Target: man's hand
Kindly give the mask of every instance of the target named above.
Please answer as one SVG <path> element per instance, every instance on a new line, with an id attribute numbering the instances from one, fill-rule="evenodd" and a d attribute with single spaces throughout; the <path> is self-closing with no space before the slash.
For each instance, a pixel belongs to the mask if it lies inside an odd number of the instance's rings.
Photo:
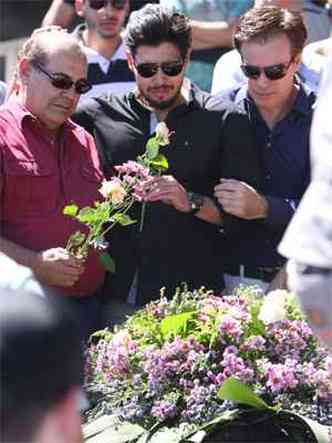
<path id="1" fill-rule="evenodd" d="M 48 285 L 67 287 L 73 286 L 79 278 L 84 269 L 83 260 L 75 257 L 70 254 L 64 248 L 53 248 L 48 250 L 38 253 L 32 268 L 37 279 Z"/>
<path id="2" fill-rule="evenodd" d="M 268 210 L 268 204 L 265 198 L 249 185 L 243 182 L 233 179 L 220 179 L 220 184 L 215 187 L 215 196 L 226 212 L 235 216 L 248 220 L 260 218 L 266 218 Z"/>
<path id="3" fill-rule="evenodd" d="M 144 200 L 151 202 L 161 201 L 166 204 L 172 206 L 179 211 L 184 212 L 190 212 L 191 206 L 187 196 L 187 193 L 185 189 L 173 176 L 169 175 L 165 175 L 163 176 L 154 178 L 149 184 L 149 191 L 146 196 Z"/>

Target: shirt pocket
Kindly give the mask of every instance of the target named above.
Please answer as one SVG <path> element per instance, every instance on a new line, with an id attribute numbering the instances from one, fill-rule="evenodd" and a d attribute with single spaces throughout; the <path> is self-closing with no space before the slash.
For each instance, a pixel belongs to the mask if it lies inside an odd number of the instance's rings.
<path id="1" fill-rule="evenodd" d="M 10 161 L 5 164 L 5 184 L 4 207 L 4 214 L 6 218 L 14 218 L 26 216 L 43 216 L 54 212 L 56 205 L 58 189 L 56 175 L 49 167 L 43 166 L 32 160 L 18 160 L 16 161 Z"/>

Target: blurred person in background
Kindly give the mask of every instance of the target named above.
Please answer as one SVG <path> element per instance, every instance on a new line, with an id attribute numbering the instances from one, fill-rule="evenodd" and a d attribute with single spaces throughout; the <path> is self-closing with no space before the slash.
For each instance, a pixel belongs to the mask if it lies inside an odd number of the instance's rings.
<path id="1" fill-rule="evenodd" d="M 280 253 L 289 259 L 287 268 L 288 274 L 288 283 L 291 290 L 298 295 L 308 319 L 320 339 L 332 349 L 332 211 L 332 129 L 331 122 L 332 100 L 332 57 L 324 71 L 314 116 L 311 137 L 312 180 L 293 219 L 290 224 L 279 246 Z"/>
<path id="2" fill-rule="evenodd" d="M 0 383 L 1 387 L 0 410 L 0 441 L 6 443 L 83 443 L 79 407 L 79 400 L 82 395 L 82 384 L 83 366 L 78 329 L 76 323 L 63 306 L 34 294 L 30 294 L 21 290 L 0 289 Z"/>
<path id="3" fill-rule="evenodd" d="M 6 97 L 7 87 L 5 83 L 1 81 L 0 82 L 0 105 L 4 103 Z"/>
<path id="4" fill-rule="evenodd" d="M 214 65 L 222 54 L 232 48 L 232 35 L 236 24 L 240 16 L 248 10 L 253 4 L 253 0 L 228 1 L 220 0 L 160 0 L 160 4 L 174 9 L 184 14 L 191 19 L 191 25 L 193 34 L 192 41 L 192 51 L 190 63 L 186 71 L 186 75 L 203 91 L 210 91 Z"/>
<path id="5" fill-rule="evenodd" d="M 75 4 L 78 15 L 85 19 L 85 23 L 80 25 L 74 30 L 73 34 L 83 45 L 88 61 L 88 80 L 93 87 L 88 93 L 81 97 L 81 101 L 89 97 L 97 97 L 104 93 L 124 93 L 133 89 L 134 83 L 134 78 L 133 74 L 129 68 L 122 36 L 122 32 L 125 21 L 129 11 L 129 0 L 76 0 Z"/>
<path id="6" fill-rule="evenodd" d="M 71 26 L 76 16 L 75 5 L 75 0 L 53 0 L 42 21 L 42 26 L 58 25 L 62 27 L 67 28 Z M 130 12 L 138 9 L 143 6 L 147 3 L 158 3 L 158 0 L 130 0 Z"/>
<path id="7" fill-rule="evenodd" d="M 211 91 L 212 95 L 234 88 L 239 85 L 246 83 L 247 80 L 241 69 L 241 57 L 238 51 L 235 49 L 221 56 L 214 67 Z M 322 68 L 325 62 L 324 60 L 311 57 L 304 49 L 302 56 L 301 64 L 299 64 L 297 74 L 300 78 L 311 90 L 316 91 L 318 87 Z M 301 12 L 308 32 L 307 42 L 313 41 L 314 37 L 310 38 L 311 35 L 309 26 L 314 27 L 306 18 L 309 14 L 316 14 L 314 9 L 312 12 L 305 10 L 302 0 L 255 0 L 255 7 L 270 6 L 275 6 L 297 12 Z M 324 35 L 328 36 L 327 30 Z"/>
<path id="8" fill-rule="evenodd" d="M 279 273 L 285 260 L 277 252 L 277 246 L 305 191 L 310 179 L 309 137 L 315 94 L 306 88 L 296 76 L 307 34 L 301 14 L 274 6 L 251 8 L 241 19 L 235 30 L 234 39 L 235 45 L 241 56 L 243 73 L 247 78 L 247 83 L 226 93 L 215 96 L 216 103 L 229 99 L 246 112 L 250 120 L 261 157 L 263 172 L 262 190 L 258 190 L 238 180 L 222 180 L 215 190 L 215 195 L 224 210 L 240 218 L 246 219 L 252 223 L 235 238 L 224 236 L 222 250 L 227 251 L 224 272 L 226 288 L 229 292 L 240 284 L 258 284 L 264 291 L 276 280 L 282 285 L 283 272 Z"/>

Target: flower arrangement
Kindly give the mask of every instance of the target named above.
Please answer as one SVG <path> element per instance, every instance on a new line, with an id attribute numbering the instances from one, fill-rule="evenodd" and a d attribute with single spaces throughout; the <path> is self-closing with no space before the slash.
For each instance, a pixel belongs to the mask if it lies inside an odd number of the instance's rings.
<path id="1" fill-rule="evenodd" d="M 157 125 L 155 133 L 147 142 L 145 152 L 134 161 L 129 161 L 121 165 L 115 166 L 116 175 L 108 181 L 104 180 L 99 191 L 105 200 L 95 202 L 93 206 L 79 209 L 75 203 L 66 206 L 63 210 L 64 215 L 72 217 L 86 226 L 87 233 L 78 231 L 71 235 L 67 242 L 66 249 L 75 256 L 85 258 L 88 254 L 89 248 L 93 246 L 96 250 L 104 251 L 101 255 L 101 260 L 109 271 L 114 272 L 115 266 L 110 256 L 105 251 L 108 245 L 105 241 L 105 235 L 117 224 L 126 226 L 136 222 L 127 214 L 135 201 L 143 202 L 144 209 L 144 196 L 154 175 L 160 174 L 168 168 L 168 163 L 166 157 L 160 153 L 160 148 L 168 145 L 171 134 L 165 123 L 161 122 Z"/>
<path id="2" fill-rule="evenodd" d="M 163 296 L 140 310 L 114 331 L 104 330 L 95 334 L 87 351 L 86 382 L 90 389 L 103 392 L 103 399 L 89 414 L 89 420 L 103 414 L 115 414 L 123 420 L 140 425 L 144 431 L 153 429 L 163 423 L 171 423 L 178 437 L 197 431 L 218 417 L 238 412 L 238 401 L 249 404 L 248 398 L 256 399 L 252 402 L 259 405 L 264 404 L 267 409 L 292 411 L 317 420 L 326 425 L 331 424 L 332 398 L 332 358 L 319 344 L 305 320 L 295 297 L 286 291 L 275 291 L 262 298 L 251 288 L 243 288 L 232 295 L 219 297 L 204 289 L 191 292 L 178 290 L 173 299 L 167 300 Z"/>

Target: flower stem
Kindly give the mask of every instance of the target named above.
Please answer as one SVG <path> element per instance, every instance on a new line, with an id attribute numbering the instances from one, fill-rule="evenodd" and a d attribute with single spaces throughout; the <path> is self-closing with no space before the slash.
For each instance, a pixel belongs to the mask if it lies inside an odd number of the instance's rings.
<path id="1" fill-rule="evenodd" d="M 140 221 L 139 232 L 141 233 L 143 230 L 144 224 L 144 220 L 146 209 L 146 202 L 144 201 L 141 208 L 141 212 Z"/>

